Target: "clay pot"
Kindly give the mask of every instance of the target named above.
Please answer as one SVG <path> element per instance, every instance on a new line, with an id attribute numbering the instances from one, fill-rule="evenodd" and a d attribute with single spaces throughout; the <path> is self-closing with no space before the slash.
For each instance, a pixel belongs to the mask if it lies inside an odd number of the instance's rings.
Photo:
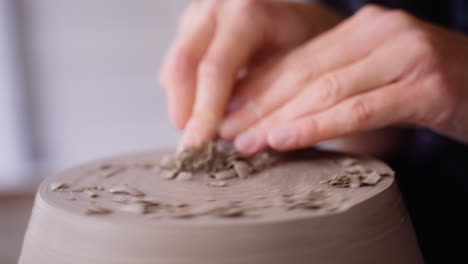
<path id="1" fill-rule="evenodd" d="M 302 191 L 306 188 L 321 186 L 320 182 L 340 170 L 339 165 L 332 162 L 338 156 L 325 154 L 320 158 L 291 160 L 245 180 L 234 179 L 227 187 L 218 188 L 208 186 L 202 176 L 187 182 L 170 181 L 155 176 L 153 170 L 133 169 L 129 164 L 160 159 L 160 154 L 148 153 L 109 160 L 114 164 L 125 164 L 129 168 L 109 178 L 100 177 L 88 171 L 102 162 L 86 165 L 46 179 L 39 188 L 20 258 L 19 264 L 47 263 L 52 264 L 80 264 L 84 263 L 103 264 L 127 263 L 140 264 L 158 263 L 171 264 L 243 263 L 250 264 L 308 264 L 312 263 L 331 264 L 353 263 L 366 264 L 414 264 L 423 263 L 411 222 L 393 177 L 385 177 L 375 186 L 368 186 L 356 189 L 328 187 L 327 191 L 335 192 L 346 197 L 339 208 L 333 210 L 321 209 L 307 211 L 270 208 L 251 217 L 221 218 L 206 216 L 179 219 L 154 217 L 150 214 L 133 214 L 117 210 L 121 205 L 111 200 L 113 195 L 106 191 L 111 187 L 124 182 L 159 200 L 166 202 L 177 199 L 195 204 L 207 203 L 207 197 L 220 200 L 234 197 L 239 200 L 250 199 L 255 195 L 271 197 L 283 192 Z M 97 197 L 92 198 L 84 193 L 71 193 L 72 186 L 102 185 L 106 190 L 97 191 Z M 112 212 L 89 215 L 82 213 L 93 201 Z M 359 161 L 366 167 L 388 170 L 387 166 L 381 162 L 366 158 Z M 50 186 L 59 181 L 68 183 L 67 190 L 52 190 Z M 68 195 L 75 195 L 73 200 Z"/>

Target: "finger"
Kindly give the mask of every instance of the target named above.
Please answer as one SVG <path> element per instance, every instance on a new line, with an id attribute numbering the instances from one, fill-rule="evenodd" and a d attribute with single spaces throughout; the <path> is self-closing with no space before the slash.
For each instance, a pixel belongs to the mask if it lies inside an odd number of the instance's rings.
<path id="1" fill-rule="evenodd" d="M 319 113 L 315 115 L 311 114 L 298 119 L 293 120 L 276 127 L 267 133 L 267 140 L 269 145 L 274 148 L 282 151 L 307 147 L 324 140 L 345 136 L 350 134 L 384 127 L 397 122 L 407 120 L 415 114 L 416 107 L 411 104 L 411 96 L 403 93 L 402 84 L 398 83 L 350 98 L 330 109 Z"/>
<path id="2" fill-rule="evenodd" d="M 253 128 L 246 131 L 239 135 L 234 141 L 234 146 L 238 152 L 245 156 L 251 156 L 267 148 L 268 147 L 267 134 L 266 130 L 262 128 L 258 127 L 259 128 Z"/>
<path id="3" fill-rule="evenodd" d="M 241 151 L 251 155 L 267 146 L 266 138 L 266 134 L 279 124 L 285 123 L 309 115 L 322 111 L 349 98 L 371 90 L 390 85 L 396 81 L 401 81 L 404 74 L 408 74 L 412 72 L 414 65 L 407 61 L 414 61 L 420 54 L 418 45 L 406 45 L 413 42 L 415 36 L 414 32 L 407 33 L 398 35 L 392 42 L 379 48 L 363 59 L 348 66 L 327 74 L 313 82 L 286 104 L 263 119 L 251 129 L 236 138 L 236 145 Z"/>
<path id="4" fill-rule="evenodd" d="M 323 75 L 319 78 L 308 85 L 292 99 L 283 106 L 272 112 L 266 119 L 261 121 L 268 127 L 280 122 L 294 119 L 326 109 L 348 98 L 368 91 L 376 88 L 385 86 L 399 79 L 406 73 L 411 71 L 413 65 L 408 63 L 417 51 L 414 47 L 405 45 L 413 37 L 412 34 L 403 34 L 398 36 L 391 42 L 375 50 L 368 56 L 348 66 L 344 67 Z"/>
<path id="5" fill-rule="evenodd" d="M 196 98 L 192 115 L 185 131 L 183 142 L 184 145 L 195 145 L 200 143 L 205 140 L 212 139 L 217 133 L 218 127 L 224 115 L 227 103 L 231 94 L 236 79 L 239 72 L 248 62 L 252 55 L 259 46 L 263 40 L 260 27 L 260 23 L 251 20 L 226 19 L 226 22 L 218 25 L 217 32 L 211 45 L 199 66 L 197 80 Z"/>
<path id="6" fill-rule="evenodd" d="M 174 125 L 180 129 L 184 127 L 191 114 L 195 95 L 196 75 L 198 64 L 208 48 L 214 34 L 215 20 L 215 1 L 195 1 L 188 9 L 183 16 L 176 39 L 172 45 L 165 60 L 160 74 L 161 82 L 167 93 L 170 119 Z"/>
<path id="7" fill-rule="evenodd" d="M 276 80 L 276 78 L 268 78 L 269 76 L 276 77 L 280 76 L 283 70 L 287 69 L 287 67 L 272 67 L 276 64 L 279 64 L 282 58 L 287 57 L 279 51 L 272 57 L 271 52 L 265 51 L 258 54 L 254 57 L 260 59 L 254 61 L 249 65 L 252 76 L 262 76 L 265 78 L 251 78 L 248 83 L 239 86 L 228 107 L 228 113 L 233 112 L 241 107 L 243 102 L 249 106 L 249 101 L 244 99 L 250 97 L 261 90 L 270 87 Z M 324 32 L 321 37 L 314 42 L 314 46 L 316 50 L 326 48 L 329 44 L 334 42 L 339 39 L 345 34 L 355 27 L 366 24 L 368 19 L 372 19 L 385 12 L 385 8 L 373 4 L 369 4 L 361 10 L 359 16 L 356 15 L 351 18 L 349 23 L 341 23 L 331 30 Z M 254 107 L 252 110 L 257 111 Z M 286 92 L 290 94 L 290 91 Z"/>
<path id="8" fill-rule="evenodd" d="M 388 54 L 400 54 L 404 55 L 404 52 L 400 53 L 390 53 L 401 51 L 401 45 L 390 45 L 390 47 L 386 46 L 378 50 L 369 56 L 349 66 L 327 74 L 317 80 L 300 92 L 286 104 L 270 114 L 256 124 L 254 124 L 255 129 L 248 129 L 246 133 L 242 133 L 235 141 L 236 148 L 246 155 L 251 155 L 267 147 L 266 133 L 278 124 L 284 123 L 327 108 L 338 103 L 346 98 L 356 95 L 387 84 L 398 78 L 406 68 L 402 60 L 394 56 L 388 59 Z"/>
<path id="9" fill-rule="evenodd" d="M 383 11 L 371 9 L 363 15 L 353 17 L 330 33 L 321 36 L 287 56 L 278 64 L 271 66 L 266 70 L 260 70 L 261 75 L 253 75 L 239 89 L 234 100 L 238 101 L 237 106 L 226 118 L 221 127 L 220 131 L 221 137 L 230 140 L 263 117 L 252 112 L 259 112 L 266 115 L 283 104 L 297 94 L 306 83 L 330 71 L 347 65 L 366 56 L 374 49 L 380 45 L 384 39 L 390 36 L 380 33 L 379 24 L 383 17 L 375 18 L 376 23 L 369 25 L 370 18 L 381 15 Z M 374 36 L 370 41 L 362 42 L 370 33 Z"/>

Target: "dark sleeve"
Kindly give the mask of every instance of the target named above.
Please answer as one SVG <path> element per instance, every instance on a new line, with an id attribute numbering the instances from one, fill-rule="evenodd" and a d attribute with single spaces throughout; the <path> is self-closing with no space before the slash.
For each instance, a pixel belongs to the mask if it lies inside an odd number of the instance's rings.
<path id="1" fill-rule="evenodd" d="M 405 10 L 415 15 L 420 18 L 433 23 L 447 27 L 460 32 L 468 33 L 468 1 L 464 0 L 433 1 L 421 0 L 338 0 L 318 0 L 313 2 L 318 2 L 331 7 L 346 16 L 349 16 L 353 14 L 363 6 L 370 3 L 378 4 L 389 8 L 393 8 Z"/>

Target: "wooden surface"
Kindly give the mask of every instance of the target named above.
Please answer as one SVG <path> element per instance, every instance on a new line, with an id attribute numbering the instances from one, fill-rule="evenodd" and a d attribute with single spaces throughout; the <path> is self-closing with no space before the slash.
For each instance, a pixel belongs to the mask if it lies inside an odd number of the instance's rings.
<path id="1" fill-rule="evenodd" d="M 33 195 L 15 196 L 9 196 L 5 197 L 0 195 L 0 264 L 16 264 L 18 259 L 21 248 L 23 237 L 29 218 L 33 202 Z"/>

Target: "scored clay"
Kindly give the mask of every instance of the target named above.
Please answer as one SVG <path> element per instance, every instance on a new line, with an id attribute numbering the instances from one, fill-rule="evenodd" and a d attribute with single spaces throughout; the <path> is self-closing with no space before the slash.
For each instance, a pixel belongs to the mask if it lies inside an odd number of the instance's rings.
<path id="1" fill-rule="evenodd" d="M 311 150 L 285 154 L 267 154 L 251 159 L 229 154 L 213 163 L 206 159 L 201 163 L 189 155 L 192 162 L 175 164 L 170 152 L 143 153 L 99 161 L 69 170 L 46 179 L 40 186 L 26 235 L 19 263 L 79 264 L 86 263 L 102 264 L 121 263 L 147 264 L 152 263 L 179 264 L 235 263 L 256 264 L 302 264 L 311 263 L 332 264 L 357 263 L 364 264 L 423 263 L 411 224 L 390 168 L 376 159 Z"/>

